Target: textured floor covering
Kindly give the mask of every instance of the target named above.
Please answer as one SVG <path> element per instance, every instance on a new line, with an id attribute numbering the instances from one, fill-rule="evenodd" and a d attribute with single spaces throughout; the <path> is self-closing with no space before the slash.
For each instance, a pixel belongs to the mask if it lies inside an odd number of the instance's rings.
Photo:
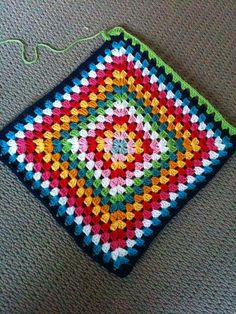
<path id="1" fill-rule="evenodd" d="M 233 248 L 235 241 L 233 230 L 236 216 L 236 154 L 234 154 L 212 181 L 191 200 L 153 242 L 151 246 L 127 278 L 121 279 L 111 275 L 79 250 L 65 230 L 57 225 L 45 207 L 24 188 L 7 167 L 0 163 L 0 219 L 1 237 L 0 256 L 1 260 L 0 295 L 0 313 L 164 313 L 168 314 L 191 313 L 235 313 L 236 303 L 233 297 L 235 290 L 234 255 Z M 165 1 L 140 0 L 132 1 L 119 0 L 93 1 L 1 1 L 0 37 L 23 37 L 29 45 L 29 54 L 36 41 L 45 41 L 61 47 L 79 35 L 93 34 L 100 30 L 120 25 L 125 27 L 149 45 L 178 72 L 217 107 L 229 122 L 236 125 L 236 89 L 233 79 L 234 71 L 233 67 L 235 28 L 235 1 Z M 102 43 L 102 38 L 76 47 L 65 55 L 54 55 L 44 50 L 40 63 L 32 66 L 23 66 L 19 59 L 19 50 L 15 47 L 0 47 L 0 129 L 23 110 L 56 85 Z"/>

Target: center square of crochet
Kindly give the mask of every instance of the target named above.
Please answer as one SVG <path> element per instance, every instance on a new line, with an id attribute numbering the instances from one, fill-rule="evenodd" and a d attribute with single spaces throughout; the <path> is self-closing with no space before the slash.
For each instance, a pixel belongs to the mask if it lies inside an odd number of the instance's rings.
<path id="1" fill-rule="evenodd" d="M 119 276 L 124 276 L 128 274 L 137 260 L 152 240 L 163 227 L 181 208 L 216 172 L 235 149 L 235 131 L 210 104 L 186 83 L 146 46 L 132 36 L 121 30 L 119 34 L 110 34 L 110 38 L 84 63 L 56 88 L 25 111 L 1 132 L 0 149 L 1 157 L 25 184 L 50 210 L 55 217 L 74 237 L 77 243 L 93 258 Z"/>

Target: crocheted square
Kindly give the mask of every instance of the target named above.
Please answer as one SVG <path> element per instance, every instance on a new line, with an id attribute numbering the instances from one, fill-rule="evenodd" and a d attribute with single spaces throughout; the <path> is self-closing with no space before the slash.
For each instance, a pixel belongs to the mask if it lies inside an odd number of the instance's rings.
<path id="1" fill-rule="evenodd" d="M 236 148 L 236 129 L 228 124 L 212 105 L 181 78 L 153 52 L 136 38 L 120 28 L 116 28 L 107 33 L 109 37 L 102 47 L 65 80 L 51 92 L 24 112 L 1 132 L 0 151 L 1 158 L 17 175 L 22 181 L 50 210 L 59 222 L 63 224 L 83 249 L 96 260 L 113 272 L 121 276 L 127 275 L 138 258 L 161 229 L 181 208 L 217 171 Z"/>

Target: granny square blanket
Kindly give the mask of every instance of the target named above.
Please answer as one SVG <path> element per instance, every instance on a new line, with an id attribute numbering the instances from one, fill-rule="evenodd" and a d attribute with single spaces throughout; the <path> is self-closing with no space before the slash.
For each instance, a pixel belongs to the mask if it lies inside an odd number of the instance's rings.
<path id="1" fill-rule="evenodd" d="M 0 140 L 0 158 L 16 173 L 19 178 L 50 210 L 55 217 L 72 235 L 81 248 L 101 264 L 121 277 L 128 274 L 139 257 L 146 249 L 151 241 L 163 227 L 199 189 L 203 187 L 236 149 L 236 129 L 228 124 L 210 103 L 181 78 L 152 51 L 137 39 L 121 28 L 115 28 L 107 33 L 107 40 L 93 55 L 52 91 L 33 105 L 2 130 Z"/>

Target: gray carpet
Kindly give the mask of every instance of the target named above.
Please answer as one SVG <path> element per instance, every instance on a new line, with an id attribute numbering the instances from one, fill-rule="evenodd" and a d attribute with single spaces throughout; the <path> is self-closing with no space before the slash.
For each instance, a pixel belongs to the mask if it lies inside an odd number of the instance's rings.
<path id="1" fill-rule="evenodd" d="M 6 166 L 0 163 L 0 206 L 1 246 L 0 313 L 167 313 L 181 314 L 192 313 L 236 313 L 236 303 L 234 298 L 235 288 L 234 255 L 235 235 L 232 230 L 235 225 L 236 193 L 236 154 L 234 154 L 212 181 L 193 198 L 152 243 L 151 247 L 140 260 L 130 275 L 124 279 L 117 278 L 95 263 L 79 249 L 64 229 L 58 226 L 45 207 L 27 191 Z M 0 38 L 19 37 L 27 40 L 29 57 L 37 41 L 45 41 L 61 47 L 78 36 L 93 34 L 100 30 L 120 25 L 125 27 L 149 45 L 179 73 L 213 103 L 229 122 L 236 126 L 236 88 L 234 78 L 235 1 L 201 1 L 197 0 L 187 1 L 120 0 L 86 1 L 41 1 L 3 0 L 0 5 L 1 19 Z M 0 48 L 0 124 L 1 128 L 27 107 L 54 87 L 102 43 L 102 38 L 80 45 L 64 55 L 54 55 L 46 51 L 42 51 L 40 63 L 30 66 L 24 66 L 19 59 L 19 48 L 5 46 Z"/>

